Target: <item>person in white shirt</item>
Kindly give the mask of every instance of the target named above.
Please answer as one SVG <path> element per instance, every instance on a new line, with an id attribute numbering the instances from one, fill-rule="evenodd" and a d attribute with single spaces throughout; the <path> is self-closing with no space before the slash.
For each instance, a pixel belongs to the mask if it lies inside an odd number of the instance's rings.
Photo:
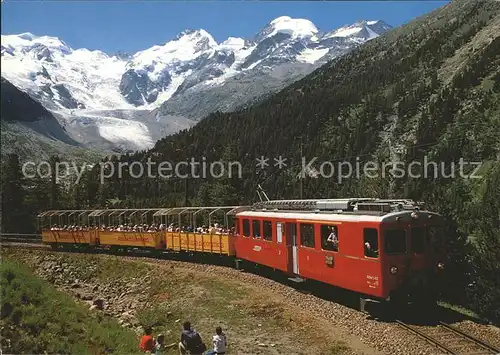
<path id="1" fill-rule="evenodd" d="M 335 232 L 335 228 L 333 227 L 331 227 L 331 232 L 328 238 L 327 237 L 327 242 L 329 242 L 332 249 L 334 250 L 338 250 L 338 238 Z"/>
<path id="2" fill-rule="evenodd" d="M 222 328 L 220 326 L 216 328 L 216 335 L 213 336 L 213 350 L 211 350 L 205 355 L 225 355 L 227 346 L 227 339 L 226 335 L 222 332 Z"/>

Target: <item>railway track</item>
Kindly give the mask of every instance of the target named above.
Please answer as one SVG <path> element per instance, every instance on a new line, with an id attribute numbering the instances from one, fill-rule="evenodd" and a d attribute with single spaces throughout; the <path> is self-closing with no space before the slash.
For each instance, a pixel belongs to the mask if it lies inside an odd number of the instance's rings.
<path id="1" fill-rule="evenodd" d="M 33 234 L 27 234 L 23 235 L 19 234 L 0 234 L 0 246 L 3 248 L 14 248 L 16 247 L 21 248 L 25 248 L 45 250 L 50 248 L 49 246 L 42 243 L 41 235 Z"/>
<path id="2" fill-rule="evenodd" d="M 43 244 L 42 243 L 42 239 L 41 235 L 37 234 L 19 234 L 3 233 L 1 234 L 0 235 L 0 242 L 17 243 Z"/>
<path id="3" fill-rule="evenodd" d="M 469 334 L 449 324 L 439 321 L 436 326 L 422 326 L 410 325 L 400 320 L 396 320 L 397 324 L 403 328 L 424 339 L 441 350 L 441 354 L 466 355 L 489 355 L 491 354 L 500 355 L 500 349 L 497 348 L 488 343 Z"/>

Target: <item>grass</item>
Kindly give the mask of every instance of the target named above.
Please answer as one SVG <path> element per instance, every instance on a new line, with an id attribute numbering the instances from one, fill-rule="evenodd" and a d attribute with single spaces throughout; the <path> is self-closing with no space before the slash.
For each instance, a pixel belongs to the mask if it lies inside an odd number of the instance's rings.
<path id="1" fill-rule="evenodd" d="M 11 353 L 51 353 L 100 354 L 108 352 L 123 354 L 130 354 L 137 353 L 137 342 L 135 334 L 130 330 L 122 328 L 115 320 L 89 311 L 84 305 L 75 303 L 69 296 L 55 289 L 52 285 L 38 278 L 25 266 L 4 256 L 0 268 L 1 302 L 1 322 L 2 350 Z"/>
<path id="2" fill-rule="evenodd" d="M 440 301 L 442 302 L 438 302 L 439 306 L 443 307 L 444 308 L 449 309 L 453 311 L 466 316 L 470 318 L 475 319 L 479 321 L 485 321 L 487 320 L 483 318 L 473 311 L 463 307 L 445 302 Z"/>

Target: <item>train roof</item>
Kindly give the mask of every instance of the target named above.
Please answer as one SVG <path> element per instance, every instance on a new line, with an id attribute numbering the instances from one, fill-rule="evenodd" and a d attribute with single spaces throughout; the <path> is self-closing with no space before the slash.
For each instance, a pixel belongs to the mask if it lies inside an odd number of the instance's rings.
<path id="1" fill-rule="evenodd" d="M 300 219 L 317 221 L 360 222 L 394 222 L 413 218 L 411 213 L 418 212 L 419 218 L 434 218 L 433 220 L 440 220 L 443 218 L 437 213 L 421 210 L 424 203 L 406 199 L 350 198 L 346 199 L 328 199 L 306 200 L 285 200 L 263 201 L 257 203 L 250 207 L 237 210 L 235 214 L 240 217 L 249 217 L 295 219 Z"/>
<path id="2" fill-rule="evenodd" d="M 263 218 L 292 219 L 308 221 L 342 222 L 363 222 L 390 223 L 400 221 L 408 221 L 412 219 L 412 211 L 401 211 L 384 214 L 366 213 L 333 213 L 321 212 L 291 211 L 243 211 L 236 214 L 237 217 Z M 428 219 L 432 219 L 432 222 L 441 222 L 442 218 L 439 214 L 427 211 L 419 211 L 418 215 L 420 219 L 424 218 Z"/>

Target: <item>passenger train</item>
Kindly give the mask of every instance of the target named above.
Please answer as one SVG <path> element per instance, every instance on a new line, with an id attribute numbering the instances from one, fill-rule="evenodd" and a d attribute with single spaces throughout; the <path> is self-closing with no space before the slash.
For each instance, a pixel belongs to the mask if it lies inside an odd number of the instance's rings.
<path id="1" fill-rule="evenodd" d="M 67 210 L 46 211 L 39 215 L 43 242 L 57 248 L 61 246 L 72 247 L 124 249 L 150 249 L 153 253 L 186 252 L 202 255 L 217 254 L 233 259 L 237 263 L 244 261 L 268 267 L 284 273 L 293 281 L 313 280 L 359 293 L 363 309 L 366 300 L 399 304 L 408 302 L 430 304 L 435 302 L 437 286 L 443 271 L 446 256 L 443 236 L 444 219 L 440 214 L 422 209 L 422 205 L 410 200 L 390 200 L 367 198 L 292 200 L 262 201 L 251 206 L 188 207 L 140 209 Z M 225 229 L 205 229 L 197 227 L 205 214 L 211 227 L 215 221 L 224 222 Z M 137 221 L 155 224 L 151 227 L 122 228 Z M 110 230 L 109 225 L 122 225 Z"/>

